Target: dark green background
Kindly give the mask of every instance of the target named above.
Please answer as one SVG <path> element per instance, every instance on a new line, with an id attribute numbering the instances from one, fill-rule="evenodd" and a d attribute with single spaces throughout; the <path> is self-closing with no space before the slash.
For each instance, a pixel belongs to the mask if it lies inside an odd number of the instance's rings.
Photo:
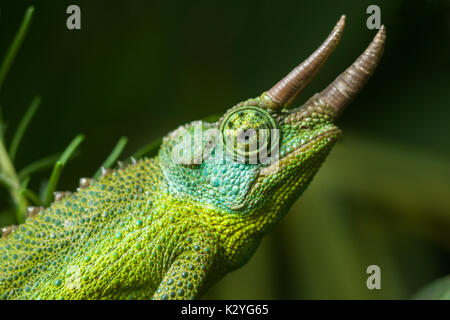
<path id="1" fill-rule="evenodd" d="M 0 93 L 0 102 L 8 125 L 7 141 L 33 97 L 40 93 L 43 102 L 20 147 L 16 163 L 19 168 L 34 160 L 62 150 L 77 133 L 87 135 L 79 156 L 69 163 L 63 174 L 60 189 L 75 190 L 79 177 L 92 175 L 110 151 L 119 137 L 126 134 L 130 140 L 124 158 L 140 147 L 184 123 L 222 112 L 239 101 L 256 96 L 269 88 L 316 48 L 323 41 L 342 13 L 347 15 L 347 27 L 340 45 L 316 79 L 299 99 L 299 104 L 324 87 L 349 65 L 365 48 L 376 32 L 366 28 L 366 8 L 372 4 L 379 4 L 388 35 L 384 58 L 368 85 L 338 122 L 345 133 L 310 187 L 275 231 L 265 239 L 252 260 L 242 269 L 228 276 L 208 293 L 207 298 L 284 298 L 288 299 L 369 298 L 408 298 L 430 281 L 450 273 L 450 18 L 449 1 L 413 1 L 409 0 L 369 1 L 171 1 L 158 3 L 150 1 L 0 1 L 0 55 L 5 53 L 28 5 L 33 4 L 36 10 L 29 33 Z M 82 30 L 73 32 L 66 28 L 66 7 L 71 4 L 80 5 L 82 13 Z M 366 287 L 366 267 L 372 264 L 380 265 L 382 274 L 382 290 L 369 291 Z M 33 177 L 31 184 L 36 190 L 49 172 Z M 1 194 L 0 207 L 7 207 L 7 193 Z M 8 222 L 7 217 L 2 217 L 2 225 Z"/>

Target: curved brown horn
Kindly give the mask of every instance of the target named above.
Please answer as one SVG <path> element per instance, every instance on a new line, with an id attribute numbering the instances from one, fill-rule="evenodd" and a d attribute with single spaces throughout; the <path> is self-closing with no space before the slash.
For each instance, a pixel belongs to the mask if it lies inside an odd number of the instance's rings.
<path id="1" fill-rule="evenodd" d="M 332 52 L 334 51 L 342 35 L 345 25 L 345 15 L 342 15 L 330 34 L 320 47 L 303 62 L 293 70 L 268 91 L 266 93 L 274 103 L 269 106 L 272 108 L 277 109 L 281 109 L 283 106 L 291 104 L 318 72 Z"/>
<path id="2" fill-rule="evenodd" d="M 336 117 L 341 113 L 344 108 L 357 94 L 365 85 L 375 70 L 383 54 L 386 37 L 386 32 L 383 25 L 367 48 L 349 68 L 341 74 L 324 90 L 313 98 L 314 100 L 332 107 L 336 112 Z"/>

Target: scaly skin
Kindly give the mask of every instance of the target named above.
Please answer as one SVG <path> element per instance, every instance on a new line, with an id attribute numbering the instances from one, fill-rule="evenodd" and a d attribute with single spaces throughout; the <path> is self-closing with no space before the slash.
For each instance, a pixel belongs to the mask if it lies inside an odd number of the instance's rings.
<path id="1" fill-rule="evenodd" d="M 54 203 L 34 217 L 30 218 L 13 233 L 0 241 L 2 298 L 23 299 L 99 299 L 196 298 L 206 288 L 228 272 L 244 264 L 256 248 L 262 236 L 284 214 L 298 194 L 299 188 L 304 189 L 336 137 L 338 132 L 332 131 L 327 137 L 313 142 L 301 156 L 304 161 L 296 161 L 294 153 L 282 160 L 298 167 L 289 179 L 294 183 L 285 183 L 285 187 L 275 188 L 285 179 L 282 171 L 273 176 L 258 176 L 247 197 L 236 196 L 232 186 L 237 185 L 233 178 L 228 181 L 222 180 L 235 175 L 240 179 L 255 172 L 247 165 L 228 162 L 213 168 L 222 182 L 220 187 L 211 187 L 212 173 L 206 174 L 207 181 L 202 182 L 201 177 L 208 169 L 208 162 L 196 167 L 168 166 L 171 139 L 165 142 L 158 157 L 140 161 L 122 170 L 116 170 L 96 181 L 91 181 L 91 185 Z M 194 199 L 194 189 L 228 189 L 230 198 L 235 203 L 246 202 L 245 208 L 233 211 L 225 206 L 221 208 L 212 204 L 211 199 Z M 185 174 L 182 178 L 197 184 L 192 190 L 180 187 L 174 191 L 169 184 L 177 169 Z M 272 183 L 265 182 L 269 177 L 274 179 Z"/>
<path id="2" fill-rule="evenodd" d="M 179 128 L 166 136 L 157 157 L 150 159 L 142 159 L 124 168 L 108 172 L 96 181 L 83 182 L 78 191 L 54 202 L 34 216 L 29 218 L 13 232 L 0 240 L 0 296 L 4 299 L 196 299 L 225 274 L 242 266 L 249 260 L 264 235 L 272 229 L 306 188 L 340 134 L 333 122 L 339 110 L 319 96 L 315 96 L 301 108 L 286 111 L 269 93 L 234 106 L 216 123 L 191 123 Z M 225 152 L 222 162 L 213 161 L 213 156 L 219 149 L 221 143 L 202 136 L 201 145 L 215 151 L 205 155 L 204 159 L 198 163 L 189 158 L 189 163 L 177 163 L 172 155 L 180 140 L 179 133 L 185 133 L 194 141 L 195 128 L 199 126 L 204 130 L 222 129 L 228 120 L 232 128 L 265 128 L 275 125 L 280 135 L 280 159 L 273 164 L 254 163 L 236 163 L 231 153 Z M 240 109 L 239 118 L 228 119 Z"/>

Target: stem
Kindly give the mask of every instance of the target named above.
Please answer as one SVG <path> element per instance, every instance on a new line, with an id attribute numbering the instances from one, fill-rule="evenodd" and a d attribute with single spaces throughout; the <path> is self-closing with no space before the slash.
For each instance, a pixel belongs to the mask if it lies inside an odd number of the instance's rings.
<path id="1" fill-rule="evenodd" d="M 4 143 L 2 139 L 0 139 L 0 173 L 8 179 L 9 183 L 9 191 L 13 200 L 15 204 L 18 209 L 16 219 L 18 223 L 23 223 L 25 215 L 24 214 L 25 209 L 28 203 L 21 193 L 21 186 L 20 181 L 6 149 Z"/>

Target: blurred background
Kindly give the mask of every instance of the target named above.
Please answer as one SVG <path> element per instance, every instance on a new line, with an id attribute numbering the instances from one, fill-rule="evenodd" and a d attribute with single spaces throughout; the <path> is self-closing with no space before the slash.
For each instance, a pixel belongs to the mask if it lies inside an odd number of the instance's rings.
<path id="1" fill-rule="evenodd" d="M 62 151 L 78 132 L 86 136 L 79 153 L 65 168 L 58 186 L 59 190 L 75 190 L 80 177 L 93 175 L 121 136 L 128 136 L 129 142 L 121 158 L 125 159 L 138 149 L 184 123 L 222 112 L 238 102 L 258 95 L 269 88 L 317 48 L 342 14 L 347 14 L 347 27 L 340 44 L 318 76 L 299 99 L 298 105 L 323 88 L 355 60 L 376 33 L 366 28 L 367 6 L 377 4 L 381 9 L 381 20 L 388 32 L 387 46 L 381 64 L 365 89 L 337 123 L 345 132 L 311 185 L 274 232 L 265 238 L 255 255 L 247 265 L 226 277 L 204 297 L 212 299 L 407 299 L 425 285 L 450 273 L 450 1 L 438 0 L 267 1 L 263 0 L 214 2 L 205 0 L 160 2 L 152 1 L 51 1 L 1 1 L 0 5 L 0 56 L 5 54 L 30 3 L 35 6 L 32 24 L 0 92 L 0 102 L 6 127 L 5 140 L 9 141 L 33 97 L 40 94 L 42 102 L 20 145 L 14 164 L 20 170 L 32 161 Z M 1 189 L 0 194 L 0 225 L 13 224 L 9 193 Z M 66 9 L 71 3 L 81 7 L 81 30 L 68 30 Z M 381 267 L 381 290 L 367 290 L 367 267 L 374 264 Z M 30 189 L 39 190 L 48 179 L 51 169 L 33 175 L 29 183 Z"/>

